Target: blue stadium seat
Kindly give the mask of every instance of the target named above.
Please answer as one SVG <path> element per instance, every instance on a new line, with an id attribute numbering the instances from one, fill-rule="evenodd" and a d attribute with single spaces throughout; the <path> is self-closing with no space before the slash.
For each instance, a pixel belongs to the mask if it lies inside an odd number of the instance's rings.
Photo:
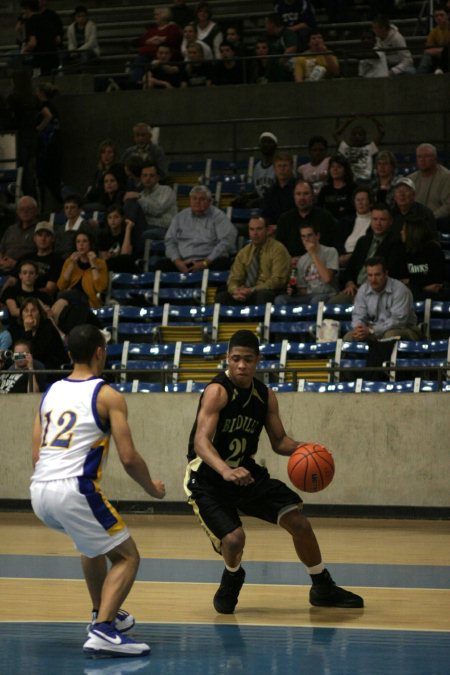
<path id="1" fill-rule="evenodd" d="M 191 380 L 186 382 L 174 383 L 169 383 L 164 386 L 164 391 L 170 393 L 202 393 L 206 387 L 207 383 L 201 382 L 196 382 Z"/>
<path id="2" fill-rule="evenodd" d="M 134 380 L 131 382 L 115 383 L 111 383 L 111 387 L 122 393 L 159 393 L 163 391 L 161 383 L 151 382 L 139 382 L 138 380 Z"/>

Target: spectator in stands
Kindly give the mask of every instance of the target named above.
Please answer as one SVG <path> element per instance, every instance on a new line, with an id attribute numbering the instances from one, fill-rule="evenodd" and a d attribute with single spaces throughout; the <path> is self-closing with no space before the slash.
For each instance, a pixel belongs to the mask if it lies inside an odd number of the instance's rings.
<path id="1" fill-rule="evenodd" d="M 215 85 L 222 86 L 220 85 L 241 84 L 244 82 L 244 78 L 242 62 L 236 59 L 236 53 L 234 45 L 225 41 L 221 43 L 219 48 L 220 54 L 220 60 L 214 64 L 212 82 Z"/>
<path id="2" fill-rule="evenodd" d="M 84 65 L 89 61 L 96 58 L 100 55 L 100 51 L 97 39 L 97 28 L 95 23 L 89 17 L 87 8 L 83 5 L 79 5 L 74 9 L 73 22 L 68 26 L 67 33 L 67 37 L 68 55 L 71 62 L 78 62 Z"/>
<path id="3" fill-rule="evenodd" d="M 297 171 L 300 177 L 312 184 L 316 196 L 318 195 L 327 178 L 330 158 L 328 151 L 328 145 L 327 141 L 323 136 L 315 135 L 310 138 L 308 142 L 308 149 L 310 157 L 310 161 L 299 166 Z"/>
<path id="4" fill-rule="evenodd" d="M 271 54 L 277 54 L 282 55 L 286 58 L 281 58 L 278 62 L 279 66 L 284 70 L 286 80 L 293 80 L 292 66 L 290 59 L 293 55 L 297 53 L 297 37 L 295 33 L 284 26 L 281 16 L 275 12 L 265 17 L 265 36 L 269 43 Z"/>
<path id="5" fill-rule="evenodd" d="M 174 4 L 170 7 L 172 19 L 180 28 L 184 28 L 188 24 L 194 21 L 194 17 L 195 17 L 193 9 L 186 4 L 185 0 L 174 0 Z"/>
<path id="6" fill-rule="evenodd" d="M 336 224 L 334 219 L 328 211 L 314 204 L 314 194 L 312 184 L 302 179 L 297 179 L 293 192 L 294 208 L 285 212 L 280 216 L 277 227 L 276 237 L 288 250 L 292 258 L 292 265 L 296 267 L 299 256 L 303 255 L 306 251 L 299 233 L 301 227 L 308 226 L 320 232 L 322 245 L 333 246 L 336 236 Z"/>
<path id="7" fill-rule="evenodd" d="M 380 14 L 375 17 L 372 23 L 372 28 L 377 38 L 375 45 L 376 49 L 382 49 L 386 50 L 386 57 L 390 76 L 404 75 L 409 74 L 415 74 L 415 69 L 412 56 L 410 51 L 406 46 L 406 40 L 395 25 L 391 24 L 388 17 Z"/>
<path id="8" fill-rule="evenodd" d="M 420 203 L 428 207 L 433 213 L 436 220 L 438 231 L 450 232 L 450 170 L 446 168 L 438 162 L 437 148 L 433 145 L 428 143 L 421 143 L 416 150 L 416 162 L 418 170 L 410 175 L 416 189 L 416 200 Z"/>
<path id="9" fill-rule="evenodd" d="M 419 218 L 426 224 L 428 229 L 433 232 L 436 240 L 438 236 L 435 218 L 432 211 L 426 206 L 416 201 L 416 190 L 415 185 L 410 177 L 404 176 L 399 176 L 394 183 L 394 206 L 392 207 L 393 223 L 392 229 L 399 236 L 406 218 Z"/>
<path id="10" fill-rule="evenodd" d="M 386 150 L 378 153 L 375 162 L 375 174 L 373 179 L 369 185 L 374 195 L 374 201 L 379 202 L 386 202 L 390 207 L 394 207 L 394 185 L 396 180 L 397 168 L 397 161 L 395 155 L 391 152 Z"/>
<path id="11" fill-rule="evenodd" d="M 231 267 L 226 290 L 218 291 L 215 301 L 226 305 L 245 304 L 263 304 L 273 301 L 277 293 L 285 288 L 289 274 L 290 262 L 290 257 L 288 252 L 282 244 L 270 237 L 267 225 L 264 219 L 260 217 L 250 218 L 248 227 L 250 243 L 240 249 Z"/>
<path id="12" fill-rule="evenodd" d="M 126 188 L 127 192 L 132 191 L 140 192 L 142 190 L 141 177 L 142 169 L 145 163 L 140 156 L 136 155 L 129 156 L 124 165 L 124 168 L 127 179 L 126 184 Z"/>
<path id="13" fill-rule="evenodd" d="M 266 131 L 260 134 L 258 144 L 261 157 L 255 164 L 253 171 L 253 183 L 257 197 L 261 201 L 268 189 L 272 186 L 275 181 L 274 159 L 278 146 L 278 139 L 271 131 Z"/>
<path id="14" fill-rule="evenodd" d="M 102 229 L 99 235 L 99 257 L 107 262 L 108 271 L 117 272 L 137 272 L 133 250 L 132 235 L 134 224 L 132 220 L 125 218 L 122 206 L 118 205 L 112 205 L 107 209 L 106 216 L 106 220 L 107 228 Z"/>
<path id="15" fill-rule="evenodd" d="M 8 373 L 4 373 L 0 375 L 0 394 L 15 393 L 34 393 L 46 391 L 47 383 L 45 376 L 29 372 L 35 370 L 44 370 L 44 365 L 37 360 L 33 358 L 31 342 L 19 337 L 13 344 L 13 358 L 12 363 L 8 368 Z"/>
<path id="16" fill-rule="evenodd" d="M 45 221 L 40 221 L 36 226 L 34 232 L 34 240 L 36 248 L 36 252 L 27 256 L 26 259 L 34 263 L 38 266 L 38 278 L 36 282 L 36 289 L 48 295 L 52 301 L 57 291 L 57 285 L 56 283 L 61 271 L 62 263 L 60 256 L 55 253 L 54 248 L 55 241 L 54 236 L 54 228 L 52 223 Z M 17 283 L 18 276 L 13 272 L 13 277 Z"/>
<path id="17" fill-rule="evenodd" d="M 125 201 L 132 199 L 136 199 L 144 215 L 146 223 L 146 228 L 143 234 L 143 238 L 162 240 L 166 235 L 168 228 L 177 212 L 176 196 L 174 190 L 169 186 L 160 184 L 158 171 L 156 165 L 149 163 L 145 163 L 142 168 L 140 179 L 142 187 L 141 192 L 128 191 L 125 195 Z"/>
<path id="18" fill-rule="evenodd" d="M 38 271 L 38 266 L 33 262 L 24 259 L 18 266 L 18 283 L 7 288 L 2 295 L 2 302 L 4 302 L 9 312 L 9 326 L 14 339 L 20 334 L 19 316 L 20 318 L 20 307 L 26 299 L 33 297 L 40 301 L 43 305 L 45 310 L 49 310 L 51 305 L 51 299 L 48 295 L 37 289 Z"/>
<path id="19" fill-rule="evenodd" d="M 425 45 L 424 54 L 421 59 L 417 72 L 422 74 L 435 72 L 437 68 L 440 68 L 440 60 L 444 48 L 450 44 L 450 8 L 444 4 L 439 4 L 434 7 L 433 14 L 435 25 L 428 34 Z"/>
<path id="20" fill-rule="evenodd" d="M 171 48 L 175 60 L 179 58 L 182 35 L 180 27 L 171 20 L 171 12 L 169 8 L 164 6 L 156 6 L 153 11 L 154 23 L 139 40 L 139 44 L 138 55 L 134 62 L 131 75 L 132 82 L 137 85 L 142 84 L 144 75 L 147 67 L 156 57 L 157 50 L 159 45 L 163 44 Z"/>
<path id="21" fill-rule="evenodd" d="M 132 234 L 132 240 L 134 253 L 138 258 L 142 255 L 144 247 L 143 233 L 147 226 L 145 216 L 136 197 L 132 197 L 132 191 L 126 192 L 126 176 L 123 170 L 118 171 L 118 167 L 115 167 L 104 175 L 104 189 L 99 202 L 96 206 L 102 213 L 108 210 L 110 206 L 121 205 L 124 210 L 125 217 L 133 222 L 134 226 Z"/>
<path id="22" fill-rule="evenodd" d="M 195 9 L 195 13 L 198 39 L 208 45 L 212 51 L 215 58 L 220 59 L 220 45 L 223 41 L 223 34 L 219 25 L 212 20 L 212 12 L 210 6 L 207 2 L 199 2 Z"/>
<path id="23" fill-rule="evenodd" d="M 35 298 L 31 297 L 24 301 L 20 309 L 20 323 L 23 329 L 23 333 L 22 338 L 30 342 L 32 346 L 32 353 L 35 359 L 42 363 L 46 369 L 53 370 L 60 370 L 62 366 L 70 361 L 69 357 L 64 346 L 62 337 L 51 318 L 48 318 L 40 302 Z M 56 374 L 54 375 L 48 375 L 46 378 L 49 383 L 61 378 Z"/>
<path id="24" fill-rule="evenodd" d="M 293 59 L 294 73 L 294 78 L 295 82 L 314 81 L 324 79 L 328 79 L 339 76 L 340 72 L 340 67 L 337 57 L 328 49 L 320 32 L 315 30 L 310 33 L 307 51 L 304 51 L 302 55 Z"/>
<path id="25" fill-rule="evenodd" d="M 376 48 L 376 34 L 371 30 L 367 30 L 362 33 L 360 49 L 356 55 L 358 59 L 358 76 L 366 78 L 388 77 L 389 73 L 385 51 Z"/>
<path id="26" fill-rule="evenodd" d="M 293 166 L 293 158 L 290 153 L 282 152 L 276 152 L 273 163 L 275 176 L 275 180 L 271 187 L 266 191 L 263 200 L 262 215 L 267 221 L 269 228 L 269 232 L 272 237 L 275 233 L 278 221 L 281 215 L 295 207 L 293 193 L 295 185 L 295 180 Z"/>
<path id="27" fill-rule="evenodd" d="M 328 300 L 330 296 L 335 294 L 337 289 L 336 276 L 339 269 L 339 260 L 338 251 L 333 247 L 323 246 L 320 242 L 320 233 L 317 226 L 312 226 L 301 224 L 299 234 L 306 252 L 298 260 L 295 270 L 295 285 L 289 282 L 286 292 L 275 297 L 275 304 L 283 305 L 288 304 L 310 304 Z"/>
<path id="28" fill-rule="evenodd" d="M 407 340 L 419 340 L 421 335 L 414 309 L 414 303 L 412 293 L 401 281 L 389 277 L 385 260 L 381 257 L 371 257 L 366 260 L 365 264 L 367 279 L 361 286 L 356 294 L 352 315 L 352 329 L 344 336 L 344 340 L 353 340 L 360 341 L 385 339 L 395 337 Z"/>
<path id="29" fill-rule="evenodd" d="M 188 47 L 192 44 L 196 43 L 201 45 L 203 52 L 203 56 L 205 60 L 212 60 L 213 56 L 212 50 L 207 43 L 199 40 L 198 37 L 197 27 L 195 23 L 191 22 L 186 25 L 183 30 L 183 39 L 181 45 L 181 53 L 184 60 L 187 61 L 188 59 Z"/>
<path id="30" fill-rule="evenodd" d="M 331 298 L 330 303 L 352 304 L 359 288 L 367 279 L 366 261 L 374 256 L 383 257 L 390 268 L 393 261 L 398 260 L 399 251 L 401 246 L 399 235 L 392 230 L 392 216 L 389 208 L 385 203 L 372 205 L 370 227 L 366 234 L 358 239 L 345 269 L 342 274 L 341 279 L 343 290 Z"/>
<path id="31" fill-rule="evenodd" d="M 61 46 L 63 41 L 63 27 L 62 22 L 58 14 L 44 5 L 40 8 L 38 0 L 21 0 L 21 6 L 25 20 L 25 35 L 22 47 L 22 54 L 26 55 L 32 55 L 32 67 L 40 70 L 40 75 L 52 75 L 57 69 L 59 65 L 59 59 L 58 50 Z"/>
<path id="32" fill-rule="evenodd" d="M 10 332 L 0 319 L 0 370 L 3 368 L 5 359 L 4 356 L 4 351 L 9 350 L 12 344 L 12 337 Z"/>
<path id="33" fill-rule="evenodd" d="M 340 267 L 345 267 L 349 260 L 358 240 L 367 233 L 370 227 L 371 219 L 372 194 L 369 188 L 362 186 L 356 188 L 353 194 L 353 200 L 356 214 L 351 231 L 346 239 L 344 243 L 343 251 L 339 257 Z"/>
<path id="34" fill-rule="evenodd" d="M 171 48 L 165 45 L 160 45 L 157 50 L 155 59 L 150 64 L 149 68 L 143 78 L 143 88 L 147 89 L 153 88 L 160 89 L 180 88 L 181 80 L 180 67 L 172 62 L 172 52 Z"/>
<path id="35" fill-rule="evenodd" d="M 316 29 L 316 21 L 313 3 L 309 0 L 283 0 L 275 3 L 275 10 L 280 16 L 284 26 L 290 30 L 296 35 L 297 43 L 297 47 L 296 51 L 301 52 L 306 50 L 311 33 Z"/>
<path id="36" fill-rule="evenodd" d="M 168 164 L 165 153 L 161 145 L 152 142 L 152 129 L 150 125 L 144 122 L 138 122 L 133 128 L 134 144 L 126 149 L 122 157 L 122 162 L 124 162 L 132 155 L 139 155 L 143 160 L 154 163 L 157 166 L 161 181 L 164 182 L 167 177 L 167 170 Z"/>
<path id="37" fill-rule="evenodd" d="M 236 56 L 240 57 L 244 57 L 248 56 L 248 50 L 243 41 L 242 32 L 241 28 L 236 24 L 229 24 L 226 29 L 225 34 L 225 41 L 233 45 Z"/>
<path id="38" fill-rule="evenodd" d="M 47 204 L 46 195 L 47 189 L 56 203 L 56 209 L 60 208 L 61 202 L 63 146 L 61 137 L 59 113 L 54 103 L 54 99 L 59 93 L 58 89 L 49 82 L 44 82 L 38 86 L 36 93 L 38 100 L 38 114 L 36 122 L 36 129 L 38 137 L 36 164 L 36 172 L 40 195 L 41 210 Z"/>
<path id="39" fill-rule="evenodd" d="M 166 258 L 157 266 L 164 271 L 177 271 L 185 273 L 202 270 L 208 268 L 215 270 L 226 270 L 230 268 L 231 258 L 235 251 L 237 231 L 223 211 L 213 206 L 211 191 L 205 186 L 195 186 L 190 193 L 190 207 L 182 210 L 174 217 L 165 237 L 165 252 Z"/>
<path id="40" fill-rule="evenodd" d="M 349 234 L 354 217 L 354 209 L 353 194 L 356 187 L 353 178 L 353 174 L 349 161 L 339 153 L 330 157 L 326 182 L 321 189 L 317 198 L 317 205 L 327 210 L 337 222 L 336 234 L 338 238 L 334 243 L 338 250 L 342 250 L 345 239 Z"/>
<path id="41" fill-rule="evenodd" d="M 38 212 L 38 206 L 36 200 L 28 196 L 24 196 L 19 199 L 16 209 L 17 222 L 6 229 L 0 241 L 0 273 L 7 274 L 13 270 L 19 259 L 27 255 L 35 252 L 34 235 L 34 229 L 36 225 Z"/>
<path id="42" fill-rule="evenodd" d="M 254 83 L 263 84 L 270 82 L 292 81 L 292 73 L 286 69 L 285 64 L 280 63 L 280 59 L 270 58 L 270 44 L 267 36 L 261 36 L 255 41 L 254 54 L 257 58 L 251 61 L 249 68 L 250 72 L 250 81 Z"/>
<path id="43" fill-rule="evenodd" d="M 97 202 L 103 189 L 103 180 L 105 172 L 112 168 L 114 166 L 119 163 L 119 157 L 116 143 L 111 138 L 106 138 L 98 145 L 97 166 L 92 181 L 85 194 L 85 199 L 86 203 Z"/>
<path id="44" fill-rule="evenodd" d="M 73 194 L 65 196 L 63 206 L 65 215 L 67 219 L 64 225 L 57 226 L 55 234 L 55 252 L 59 258 L 64 259 L 73 251 L 74 245 L 74 238 L 80 227 L 87 225 L 83 210 L 83 199 L 78 195 Z"/>
<path id="45" fill-rule="evenodd" d="M 406 217 L 401 232 L 403 247 L 401 251 L 403 258 L 399 261 L 400 269 L 396 268 L 396 275 L 408 286 L 412 293 L 415 301 L 420 301 L 429 298 L 437 300 L 447 300 L 450 296 L 445 256 L 433 232 L 421 218 L 413 217 Z"/>
<path id="46" fill-rule="evenodd" d="M 261 134 L 258 142 L 261 158 L 255 163 L 251 177 L 254 188 L 254 192 L 241 194 L 232 201 L 232 205 L 238 208 L 247 208 L 258 209 L 262 207 L 264 195 L 273 184 L 275 180 L 275 175 L 273 163 L 278 144 L 278 138 L 271 132 L 268 131 Z"/>
<path id="47" fill-rule="evenodd" d="M 205 57 L 202 45 L 198 42 L 191 44 L 187 46 L 187 60 L 182 77 L 181 87 L 190 87 L 207 86 L 211 85 L 213 73 L 212 67 L 210 62 L 205 60 Z"/>
<path id="48" fill-rule="evenodd" d="M 105 260 L 98 257 L 95 239 L 91 232 L 83 229 L 78 231 L 75 237 L 75 250 L 65 261 L 57 285 L 61 292 L 52 308 L 54 316 L 58 317 L 65 304 L 83 305 L 95 308 L 102 306 L 101 293 L 106 291 L 108 283 L 108 269 Z"/>
<path id="49" fill-rule="evenodd" d="M 367 139 L 367 132 L 364 126 L 354 123 L 358 117 L 365 117 L 363 116 L 351 116 L 336 128 L 334 135 L 338 148 L 338 152 L 345 157 L 350 163 L 355 182 L 366 182 L 372 180 L 373 166 L 373 160 L 379 149 L 379 146 L 384 136 L 384 129 L 381 123 L 373 116 L 367 116 L 368 121 L 372 122 L 375 128 L 375 135 L 372 141 Z M 351 127 L 348 143 L 343 136 L 345 131 L 351 124 L 355 124 Z"/>

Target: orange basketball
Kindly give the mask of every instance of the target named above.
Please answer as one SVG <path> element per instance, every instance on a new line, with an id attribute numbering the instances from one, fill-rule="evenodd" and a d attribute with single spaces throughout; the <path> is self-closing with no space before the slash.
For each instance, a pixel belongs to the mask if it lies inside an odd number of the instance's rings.
<path id="1" fill-rule="evenodd" d="M 310 443 L 299 446 L 289 458 L 288 463 L 288 474 L 291 481 L 295 487 L 302 491 L 311 493 L 320 491 L 327 487 L 331 482 L 333 478 L 335 469 L 334 462 L 332 455 L 323 445 Z"/>

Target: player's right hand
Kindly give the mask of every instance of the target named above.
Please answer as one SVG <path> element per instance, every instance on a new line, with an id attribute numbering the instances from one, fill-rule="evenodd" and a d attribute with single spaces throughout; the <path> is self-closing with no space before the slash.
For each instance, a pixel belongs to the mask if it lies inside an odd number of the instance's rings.
<path id="1" fill-rule="evenodd" d="M 160 499 L 164 498 L 166 491 L 164 482 L 159 480 L 153 480 L 152 482 L 152 486 L 149 491 L 149 494 L 154 497 Z"/>
<path id="2" fill-rule="evenodd" d="M 241 486 L 245 486 L 250 484 L 254 482 L 254 479 L 249 471 L 243 467 L 232 468 L 230 467 L 223 471 L 222 477 L 225 481 L 232 482 L 237 485 Z"/>

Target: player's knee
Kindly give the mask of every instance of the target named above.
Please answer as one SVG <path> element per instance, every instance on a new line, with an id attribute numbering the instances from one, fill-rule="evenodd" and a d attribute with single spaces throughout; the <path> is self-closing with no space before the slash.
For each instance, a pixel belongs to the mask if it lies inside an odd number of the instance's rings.
<path id="1" fill-rule="evenodd" d="M 232 554 L 236 554 L 240 553 L 243 549 L 245 545 L 245 534 L 242 528 L 239 528 L 228 534 L 222 539 L 222 549 L 225 548 Z"/>
<path id="2" fill-rule="evenodd" d="M 301 537 L 310 536 L 313 534 L 312 526 L 307 518 L 298 510 L 293 510 L 284 515 L 278 523 L 293 536 Z"/>

